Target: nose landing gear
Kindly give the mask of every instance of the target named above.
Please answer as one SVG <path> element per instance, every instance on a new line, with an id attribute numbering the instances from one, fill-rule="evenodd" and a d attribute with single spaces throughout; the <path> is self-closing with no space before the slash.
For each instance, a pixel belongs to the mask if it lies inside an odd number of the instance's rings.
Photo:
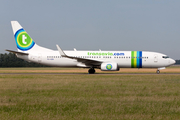
<path id="1" fill-rule="evenodd" d="M 159 74 L 160 74 L 160 70 L 157 70 L 156 73 Z"/>
<path id="2" fill-rule="evenodd" d="M 158 74 L 160 74 L 160 70 L 162 70 L 166 68 L 164 67 L 160 67 L 162 68 L 158 68 L 156 72 Z"/>
<path id="3" fill-rule="evenodd" d="M 94 68 L 90 68 L 88 71 L 89 74 L 94 74 L 95 73 L 95 69 Z"/>

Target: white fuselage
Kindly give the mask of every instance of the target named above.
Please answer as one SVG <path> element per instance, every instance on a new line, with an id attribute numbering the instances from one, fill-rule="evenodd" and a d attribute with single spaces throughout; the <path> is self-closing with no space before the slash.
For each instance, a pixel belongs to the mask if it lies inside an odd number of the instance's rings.
<path id="1" fill-rule="evenodd" d="M 137 52 L 135 56 L 134 54 L 133 56 L 132 51 L 64 51 L 65 54 L 69 56 L 74 57 L 92 60 L 99 61 L 100 61 L 103 63 L 109 62 L 113 62 L 117 63 L 119 68 L 157 68 L 166 67 L 171 65 L 175 63 L 175 62 L 173 59 L 169 58 L 165 55 L 160 53 L 154 52 L 140 51 L 141 53 L 140 57 Z M 88 65 L 81 63 L 83 62 L 78 62 L 78 60 L 64 57 L 61 56 L 58 51 L 42 52 L 40 52 L 36 51 L 38 52 L 33 52 L 26 56 L 22 55 L 17 55 L 18 57 L 26 60 L 50 66 L 65 67 L 95 67 L 93 66 Z"/>

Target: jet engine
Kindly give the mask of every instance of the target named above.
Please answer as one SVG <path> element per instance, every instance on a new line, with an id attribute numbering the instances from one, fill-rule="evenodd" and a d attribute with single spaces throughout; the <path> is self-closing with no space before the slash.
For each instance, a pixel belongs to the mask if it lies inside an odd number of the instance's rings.
<path id="1" fill-rule="evenodd" d="M 119 71 L 118 64 L 116 63 L 102 63 L 101 66 L 101 70 L 104 71 Z"/>

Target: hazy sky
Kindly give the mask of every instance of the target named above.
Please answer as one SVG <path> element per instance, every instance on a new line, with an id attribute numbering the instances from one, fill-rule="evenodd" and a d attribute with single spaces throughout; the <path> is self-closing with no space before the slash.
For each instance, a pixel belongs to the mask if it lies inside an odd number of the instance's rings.
<path id="1" fill-rule="evenodd" d="M 134 50 L 153 51 L 163 53 L 174 59 L 180 59 L 180 0 L 45 0 L 0 0 L 0 53 L 5 53 L 5 49 L 17 50 L 11 26 L 10 21 L 17 20 L 38 45 L 56 50 L 57 49 L 55 45 L 58 44 L 63 50 L 73 50 L 74 47 L 78 50 Z"/>

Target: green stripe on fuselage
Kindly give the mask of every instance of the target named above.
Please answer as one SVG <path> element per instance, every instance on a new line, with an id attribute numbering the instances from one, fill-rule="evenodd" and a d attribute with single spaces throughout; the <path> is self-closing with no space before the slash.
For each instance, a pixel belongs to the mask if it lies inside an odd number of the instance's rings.
<path id="1" fill-rule="evenodd" d="M 134 51 L 131 51 L 131 68 L 134 68 Z"/>
<path id="2" fill-rule="evenodd" d="M 131 51 L 131 68 L 142 68 L 142 51 Z"/>

